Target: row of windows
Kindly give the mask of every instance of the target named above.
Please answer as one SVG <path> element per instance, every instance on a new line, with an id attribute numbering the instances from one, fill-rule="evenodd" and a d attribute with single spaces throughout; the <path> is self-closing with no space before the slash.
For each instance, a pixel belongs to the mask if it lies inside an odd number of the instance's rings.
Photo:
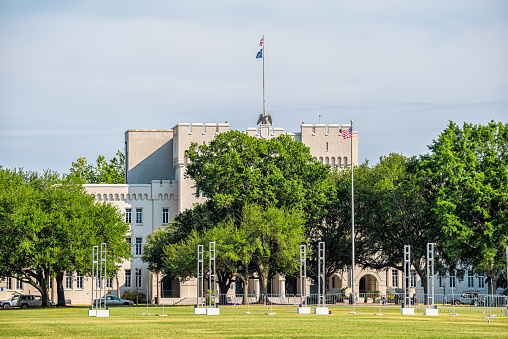
<path id="1" fill-rule="evenodd" d="M 135 225 L 142 225 L 143 223 L 143 209 L 141 208 L 135 208 Z M 163 208 L 162 211 L 162 224 L 166 226 L 169 222 L 169 208 Z M 130 208 L 126 208 L 125 213 L 125 222 L 129 224 L 132 224 L 132 209 Z"/>
<path id="2" fill-rule="evenodd" d="M 13 279 L 9 277 L 7 278 L 6 279 L 6 289 L 9 290 L 13 290 L 13 282 L 11 281 L 15 280 L 15 289 L 18 290 L 22 290 L 23 288 L 23 283 L 22 281 L 17 279 Z"/>
<path id="3" fill-rule="evenodd" d="M 131 288 L 132 286 L 132 270 L 130 269 L 126 269 L 125 272 L 125 283 L 124 287 L 127 288 Z M 140 269 L 135 269 L 135 286 L 133 287 L 141 287 L 142 279 L 142 270 Z"/>
<path id="4" fill-rule="evenodd" d="M 348 158 L 346 157 L 342 158 L 340 157 L 334 158 L 336 157 L 319 157 L 319 159 L 315 156 L 315 160 L 320 162 L 322 164 L 327 164 L 331 166 L 332 167 L 339 167 L 339 168 L 348 166 Z"/>
<path id="5" fill-rule="evenodd" d="M 438 276 L 438 286 L 443 289 L 446 286 L 452 288 L 456 288 L 456 277 L 454 273 L 448 277 L 448 279 L 440 274 Z M 391 286 L 398 288 L 399 286 L 399 270 L 391 270 L 392 272 Z M 472 270 L 468 270 L 467 279 L 467 288 L 474 288 L 474 274 Z M 478 289 L 482 289 L 485 288 L 485 278 L 484 273 L 478 274 Z M 411 286 L 414 287 L 416 286 L 416 271 L 411 269 Z M 423 287 L 423 283 L 420 279 L 420 287 Z"/>

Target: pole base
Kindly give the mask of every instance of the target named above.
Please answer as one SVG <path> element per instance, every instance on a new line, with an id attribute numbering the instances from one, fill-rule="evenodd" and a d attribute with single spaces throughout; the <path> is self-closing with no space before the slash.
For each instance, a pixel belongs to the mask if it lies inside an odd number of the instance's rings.
<path id="1" fill-rule="evenodd" d="M 206 310 L 208 309 L 204 308 L 194 308 L 194 314 L 207 314 Z"/>
<path id="2" fill-rule="evenodd" d="M 439 314 L 439 310 L 437 309 L 424 309 L 423 312 L 424 315 L 429 316 L 438 316 Z"/>
<path id="3" fill-rule="evenodd" d="M 220 309 L 218 308 L 207 308 L 206 311 L 206 315 L 220 315 Z"/>
<path id="4" fill-rule="evenodd" d="M 309 307 L 298 307 L 297 310 L 297 314 L 311 314 L 311 308 Z"/>
<path id="5" fill-rule="evenodd" d="M 329 314 L 329 308 L 327 307 L 315 307 L 314 310 L 314 314 Z"/>
<path id="6" fill-rule="evenodd" d="M 96 317 L 109 317 L 109 310 L 97 310 L 96 313 Z"/>
<path id="7" fill-rule="evenodd" d="M 414 308 L 401 308 L 401 314 L 404 315 L 412 315 L 416 314 L 414 312 Z"/>

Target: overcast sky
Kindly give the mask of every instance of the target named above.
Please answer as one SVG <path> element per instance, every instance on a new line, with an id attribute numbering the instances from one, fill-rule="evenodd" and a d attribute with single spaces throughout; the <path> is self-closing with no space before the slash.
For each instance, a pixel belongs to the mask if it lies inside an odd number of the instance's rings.
<path id="1" fill-rule="evenodd" d="M 0 0 L 0 165 L 40 171 L 47 168 L 66 173 L 74 160 L 82 156 L 94 162 L 99 153 L 109 158 L 124 147 L 124 132 L 128 129 L 168 129 L 180 122 L 229 122 L 233 129 L 244 130 L 255 125 L 262 110 L 262 59 L 256 59 L 260 38 L 265 34 L 266 106 L 275 126 L 297 133 L 301 123 L 347 123 L 354 119 L 354 129 L 359 131 L 359 159 L 375 164 L 380 156 L 395 152 L 410 156 L 427 153 L 427 147 L 447 125 L 449 120 L 485 124 L 491 120 L 508 122 L 508 0 L 466 0 L 280 1 L 167 1 L 84 0 L 80 1 Z"/>

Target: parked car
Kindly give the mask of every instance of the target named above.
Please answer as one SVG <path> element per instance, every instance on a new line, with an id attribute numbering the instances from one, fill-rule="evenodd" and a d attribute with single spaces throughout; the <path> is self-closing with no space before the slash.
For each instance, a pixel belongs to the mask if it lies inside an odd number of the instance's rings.
<path id="1" fill-rule="evenodd" d="M 455 305 L 465 304 L 470 305 L 479 306 L 482 302 L 482 298 L 479 293 L 480 292 L 463 292 L 461 295 L 452 299 L 452 303 Z"/>
<path id="2" fill-rule="evenodd" d="M 109 306 L 128 305 L 134 305 L 134 302 L 130 300 L 122 299 L 118 297 L 114 296 L 108 296 L 110 295 L 106 296 L 106 305 Z M 102 297 L 100 300 L 100 302 L 102 306 L 104 305 L 104 301 Z M 94 305 L 96 305 L 96 301 L 94 301 Z"/>
<path id="3" fill-rule="evenodd" d="M 0 307 L 6 310 L 10 309 L 12 307 L 16 307 L 18 304 L 19 295 L 14 295 L 8 300 L 0 301 Z"/>

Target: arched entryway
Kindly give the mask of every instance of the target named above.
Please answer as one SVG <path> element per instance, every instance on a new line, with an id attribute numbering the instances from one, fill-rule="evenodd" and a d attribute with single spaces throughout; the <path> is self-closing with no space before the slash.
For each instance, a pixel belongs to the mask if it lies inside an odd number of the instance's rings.
<path id="1" fill-rule="evenodd" d="M 378 282 L 375 276 L 374 276 L 370 274 L 366 274 L 360 278 L 359 285 L 359 293 L 366 293 L 374 291 L 378 291 Z"/>

